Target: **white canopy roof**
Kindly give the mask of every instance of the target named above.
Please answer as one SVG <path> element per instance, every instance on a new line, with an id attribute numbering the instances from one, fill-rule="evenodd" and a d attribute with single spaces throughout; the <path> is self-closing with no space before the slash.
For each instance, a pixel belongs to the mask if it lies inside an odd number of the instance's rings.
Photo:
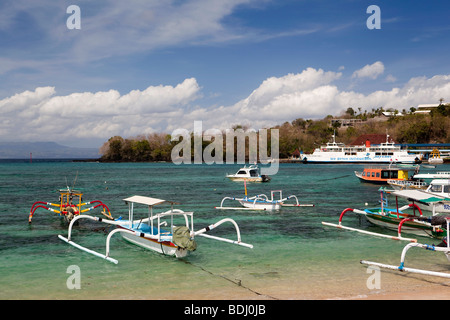
<path id="1" fill-rule="evenodd" d="M 152 206 L 166 202 L 172 203 L 176 203 L 174 202 L 165 200 L 154 198 L 143 196 L 132 196 L 122 200 L 128 202 L 132 202 L 147 205 Z"/>
<path id="2" fill-rule="evenodd" d="M 442 196 L 430 193 L 418 190 L 398 190 L 400 191 L 396 191 L 392 192 L 393 195 L 398 196 L 399 196 L 408 200 L 421 201 L 425 201 L 429 199 L 431 199 L 428 201 L 434 200 L 434 202 L 436 202 L 442 200 L 447 200 L 449 199 Z"/>

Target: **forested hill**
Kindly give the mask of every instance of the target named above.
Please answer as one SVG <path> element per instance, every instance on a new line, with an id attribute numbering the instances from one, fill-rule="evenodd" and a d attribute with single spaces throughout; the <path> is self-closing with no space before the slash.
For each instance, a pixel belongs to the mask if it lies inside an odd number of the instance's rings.
<path id="1" fill-rule="evenodd" d="M 336 132 L 336 141 L 348 144 L 352 142 L 359 136 L 363 134 L 388 134 L 397 143 L 450 143 L 450 104 L 441 104 L 429 113 L 425 114 L 414 113 L 414 107 L 408 112 L 392 111 L 390 115 L 386 116 L 386 112 L 381 108 L 366 112 L 356 111 L 352 108 L 348 108 L 345 114 L 338 117 L 328 116 L 320 120 L 307 120 L 299 118 L 269 129 L 279 129 L 279 155 L 281 159 L 290 157 L 297 149 L 307 153 L 312 152 L 314 148 L 331 140 L 332 133 Z M 100 147 L 101 161 L 171 161 L 171 149 L 180 142 L 171 140 L 170 134 L 164 133 L 156 133 L 143 136 L 123 138 L 119 136 L 113 136 Z M 345 120 L 351 120 L 352 126 L 345 125 Z M 203 148 L 212 143 L 203 141 Z M 234 129 L 243 127 L 237 125 Z M 224 158 L 226 152 L 224 143 Z"/>

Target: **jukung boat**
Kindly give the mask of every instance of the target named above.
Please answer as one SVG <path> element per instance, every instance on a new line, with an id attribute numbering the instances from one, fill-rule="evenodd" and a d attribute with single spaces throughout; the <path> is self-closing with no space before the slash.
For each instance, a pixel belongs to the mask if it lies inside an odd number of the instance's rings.
<path id="1" fill-rule="evenodd" d="M 378 267 L 397 271 L 414 273 L 439 277 L 450 278 L 450 273 L 420 269 L 407 267 L 405 265 L 406 254 L 410 248 L 419 248 L 431 251 L 444 253 L 448 260 L 450 261 L 450 242 L 448 236 L 439 244 L 437 246 L 435 245 L 424 244 L 418 243 L 410 243 L 405 246 L 402 251 L 399 266 L 386 264 L 365 260 L 361 260 L 360 263 L 365 265 Z M 450 223 L 450 218 L 446 218 L 446 227 L 449 231 Z"/>
<path id="2" fill-rule="evenodd" d="M 89 211 L 99 207 L 103 208 L 102 213 L 109 218 L 112 219 L 112 217 L 109 208 L 102 202 L 98 200 L 91 201 L 87 202 L 82 202 L 83 193 L 79 190 L 72 189 L 68 186 L 67 188 L 59 190 L 59 199 L 58 203 L 45 202 L 41 201 L 36 201 L 31 207 L 28 220 L 31 224 L 33 216 L 38 208 L 42 208 L 47 210 L 58 214 L 62 217 L 68 222 L 69 222 L 77 216 L 81 214 Z M 52 208 L 50 207 L 56 207 L 59 209 Z M 93 205 L 89 207 L 85 207 L 89 205 Z"/>
<path id="3" fill-rule="evenodd" d="M 80 215 L 74 218 L 69 225 L 67 238 L 61 235 L 57 236 L 62 240 L 83 251 L 117 264 L 118 261 L 110 256 L 110 240 L 113 235 L 119 232 L 125 240 L 142 247 L 166 255 L 174 256 L 178 258 L 186 257 L 189 253 L 196 250 L 197 246 L 195 239 L 196 235 L 220 241 L 235 244 L 253 249 L 253 245 L 242 242 L 238 225 L 233 219 L 226 218 L 199 230 L 194 231 L 194 225 L 193 212 L 185 212 L 179 209 L 172 208 L 176 202 L 142 196 L 134 196 L 123 199 L 128 205 L 128 220 L 124 219 L 108 220 L 87 215 Z M 106 239 L 106 253 L 104 254 L 91 250 L 76 243 L 72 239 L 72 234 L 74 222 L 80 219 L 88 219 L 118 227 L 109 233 Z M 230 222 L 235 228 L 237 236 L 237 240 L 233 240 L 221 237 L 205 234 L 226 222 Z M 148 210 L 146 218 L 135 219 L 135 205 L 139 204 L 145 206 Z M 154 206 L 163 204 L 165 203 L 170 204 L 170 210 L 158 213 L 153 212 Z M 181 222 L 181 226 L 176 226 L 173 222 Z"/>
<path id="4" fill-rule="evenodd" d="M 404 237 L 402 235 L 402 230 L 406 233 L 420 236 L 431 237 L 440 239 L 446 235 L 447 231 L 442 226 L 443 224 L 442 217 L 434 216 L 424 216 L 421 210 L 416 203 L 412 203 L 399 207 L 397 197 L 396 199 L 396 208 L 390 208 L 387 202 L 387 198 L 384 198 L 385 191 L 381 188 L 381 207 L 364 209 L 365 210 L 347 208 L 342 211 L 339 218 L 338 224 L 334 224 L 326 222 L 322 222 L 323 225 L 329 226 L 370 235 L 388 238 L 396 240 L 401 240 L 417 242 L 417 239 Z M 398 231 L 398 235 L 394 236 L 346 226 L 342 224 L 343 217 L 348 212 L 352 212 L 366 217 L 368 221 L 375 225 L 392 230 Z M 413 213 L 404 213 L 408 209 L 413 209 Z"/>
<path id="5" fill-rule="evenodd" d="M 233 181 L 240 181 L 261 182 L 268 182 L 272 179 L 269 176 L 260 174 L 260 171 L 257 165 L 250 165 L 249 167 L 245 166 L 241 168 L 234 174 L 227 174 L 226 177 Z"/>
<path id="6" fill-rule="evenodd" d="M 266 194 L 261 194 L 254 196 L 249 197 L 247 194 L 247 189 L 245 186 L 245 196 L 241 197 L 225 197 L 223 198 L 219 207 L 215 207 L 216 209 L 227 210 L 269 210 L 267 211 L 276 210 L 280 210 L 281 207 L 310 207 L 315 206 L 312 204 L 300 204 L 298 200 L 297 196 L 293 195 L 283 198 L 282 194 L 282 190 L 272 190 L 270 199 Z M 239 202 L 243 207 L 224 207 L 224 200 L 234 200 Z M 291 199 L 295 199 L 295 203 L 285 203 Z M 277 194 L 280 196 L 276 199 L 273 194 Z"/>
<path id="7" fill-rule="evenodd" d="M 428 211 L 433 212 L 433 215 L 439 213 L 443 213 L 450 214 L 450 180 L 444 179 L 436 179 L 432 180 L 430 184 L 426 190 L 400 190 L 392 192 L 393 195 L 403 198 L 416 204 L 420 209 Z"/>
<path id="8" fill-rule="evenodd" d="M 325 145 L 315 149 L 312 154 L 302 154 L 299 159 L 306 163 L 385 163 L 387 164 L 392 162 L 401 163 L 414 164 L 421 163 L 420 155 L 415 155 L 408 153 L 407 149 L 404 149 L 400 146 L 389 140 L 389 135 L 386 135 L 386 142 L 376 145 L 372 145 L 368 140 L 364 145 L 351 146 L 347 146 L 342 143 L 336 143 L 335 135 L 332 135 L 333 141 L 329 142 Z"/>

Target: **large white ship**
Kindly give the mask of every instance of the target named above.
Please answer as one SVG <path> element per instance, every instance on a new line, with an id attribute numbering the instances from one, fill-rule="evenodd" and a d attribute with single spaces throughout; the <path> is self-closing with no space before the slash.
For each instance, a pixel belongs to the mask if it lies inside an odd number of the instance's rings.
<path id="1" fill-rule="evenodd" d="M 300 159 L 305 163 L 393 163 L 391 162 L 411 164 L 421 163 L 422 155 L 409 154 L 406 148 L 402 148 L 394 143 L 393 141 L 389 141 L 389 135 L 386 135 L 386 142 L 371 145 L 370 141 L 366 141 L 366 143 L 362 145 L 353 145 L 347 146 L 342 143 L 336 143 L 335 139 L 335 135 L 333 135 L 333 141 L 328 143 L 324 146 L 315 149 L 312 154 L 301 154 Z"/>

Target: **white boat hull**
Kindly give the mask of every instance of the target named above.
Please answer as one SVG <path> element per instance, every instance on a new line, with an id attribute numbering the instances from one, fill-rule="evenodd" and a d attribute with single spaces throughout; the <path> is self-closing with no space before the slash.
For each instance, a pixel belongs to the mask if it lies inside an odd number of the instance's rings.
<path id="1" fill-rule="evenodd" d="M 259 182 L 263 182 L 263 181 L 262 177 L 252 177 L 254 178 L 248 177 L 236 177 L 232 175 L 230 175 L 226 177 L 233 181 L 242 181 Z"/>
<path id="2" fill-rule="evenodd" d="M 128 241 L 143 248 L 151 250 L 166 255 L 172 256 L 176 256 L 178 258 L 186 257 L 189 251 L 185 249 L 181 249 L 177 247 L 171 243 L 167 242 L 159 242 L 153 239 L 142 237 L 127 233 L 121 233 L 123 238 Z"/>
<path id="3" fill-rule="evenodd" d="M 261 210 L 279 210 L 281 206 L 281 203 L 279 202 L 274 202 L 250 201 L 240 200 L 241 205 L 247 208 L 249 208 Z"/>
<path id="4" fill-rule="evenodd" d="M 404 154 L 402 153 L 392 155 L 380 156 L 377 155 L 373 152 L 359 152 L 355 155 L 349 156 L 342 152 L 323 152 L 319 151 L 312 154 L 303 155 L 301 158 L 302 161 L 309 163 L 384 163 L 389 164 L 393 162 L 399 163 L 414 164 L 418 162 L 418 157 L 415 155 Z"/>

